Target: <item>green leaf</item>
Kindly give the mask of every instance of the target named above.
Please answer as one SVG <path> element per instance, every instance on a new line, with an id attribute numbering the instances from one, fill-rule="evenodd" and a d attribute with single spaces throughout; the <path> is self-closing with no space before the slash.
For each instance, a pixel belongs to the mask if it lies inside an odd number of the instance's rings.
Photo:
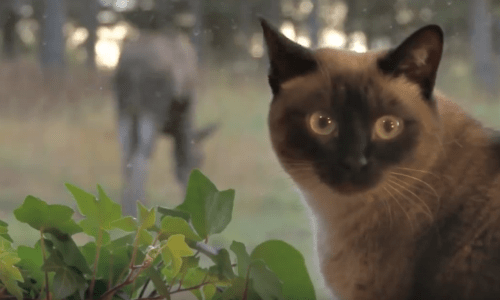
<path id="1" fill-rule="evenodd" d="M 239 276 L 245 278 L 246 278 L 247 274 L 247 270 L 249 265 L 251 261 L 250 255 L 247 253 L 245 245 L 241 242 L 233 241 L 230 247 L 230 251 L 231 249 L 235 254 L 237 258 L 238 277 Z"/>
<path id="2" fill-rule="evenodd" d="M 240 277 L 235 278 L 231 280 L 231 285 L 221 293 L 215 294 L 215 296 L 211 299 L 214 300 L 229 300 L 242 299 L 246 286 L 246 280 Z M 247 299 L 251 299 L 253 298 L 249 298 Z"/>
<path id="3" fill-rule="evenodd" d="M 67 206 L 61 205 L 49 205 L 45 202 L 33 196 L 28 196 L 20 207 L 13 212 L 18 221 L 29 224 L 32 227 L 38 230 L 45 231 L 49 231 L 53 230 L 72 235 L 83 230 L 72 219 L 72 215 L 74 214 L 74 210 Z"/>
<path id="4" fill-rule="evenodd" d="M 67 266 L 74 267 L 81 271 L 82 273 L 90 275 L 92 272 L 89 267 L 85 258 L 76 244 L 73 239 L 69 236 L 63 239 L 59 239 L 54 236 L 49 235 L 49 240 L 53 241 L 54 248 L 60 252 L 62 256 L 64 262 Z"/>
<path id="5" fill-rule="evenodd" d="M 0 279 L 9 293 L 16 297 L 18 300 L 22 300 L 23 298 L 23 292 L 21 288 L 19 286 L 16 280 L 12 279 L 5 279 L 1 278 L 4 277 L 0 275 Z"/>
<path id="6" fill-rule="evenodd" d="M 181 276 L 187 277 L 185 276 L 190 269 L 197 268 L 199 265 L 200 257 L 188 256 L 186 257 L 182 257 L 182 264 L 181 269 L 179 272 L 179 276 Z M 188 282 L 184 280 L 184 283 Z"/>
<path id="7" fill-rule="evenodd" d="M 168 235 L 179 234 L 183 235 L 188 239 L 195 241 L 201 241 L 202 239 L 195 233 L 193 231 L 187 221 L 183 219 L 178 217 L 167 216 L 162 219 L 161 224 L 160 233 Z"/>
<path id="8" fill-rule="evenodd" d="M 138 200 L 137 205 L 137 209 L 139 213 L 139 219 L 140 227 L 144 229 L 147 229 L 154 226 L 155 224 L 156 218 L 156 214 L 154 208 L 152 208 L 148 211 L 146 207 L 140 202 Z"/>
<path id="9" fill-rule="evenodd" d="M 232 266 L 229 253 L 226 249 L 220 249 L 218 253 L 215 257 L 211 257 L 211 258 L 215 263 L 216 265 L 211 267 L 210 270 L 215 273 L 219 275 L 219 279 L 231 279 L 235 277 Z"/>
<path id="10" fill-rule="evenodd" d="M 43 264 L 43 258 L 41 250 L 40 241 L 38 241 L 34 248 L 23 246 L 18 246 L 17 252 L 21 260 L 17 265 L 24 271 L 23 273 L 26 278 L 31 278 L 36 281 L 35 285 L 38 289 L 42 289 L 42 284 L 44 281 L 44 272 L 42 272 L 41 268 Z"/>
<path id="11" fill-rule="evenodd" d="M 155 287 L 155 289 L 160 295 L 165 297 L 169 294 L 168 289 L 168 288 L 164 282 L 161 274 L 156 268 L 152 267 L 145 269 L 145 272 L 149 278 L 150 278 L 153 283 Z"/>
<path id="12" fill-rule="evenodd" d="M 270 240 L 259 245 L 251 252 L 251 258 L 256 260 L 258 259 L 262 259 L 272 272 L 273 271 L 283 283 L 283 287 L 282 292 L 285 299 L 316 299 L 315 292 L 305 264 L 304 259 L 300 252 L 285 242 L 276 240 Z"/>
<path id="13" fill-rule="evenodd" d="M 212 299 L 216 292 L 216 286 L 212 284 L 208 284 L 203 286 L 202 289 L 204 295 L 204 299 Z"/>
<path id="14" fill-rule="evenodd" d="M 139 242 L 141 245 L 148 246 L 152 245 L 153 241 L 154 240 L 152 235 L 145 229 L 140 229 L 139 232 Z"/>
<path id="15" fill-rule="evenodd" d="M 100 251 L 97 272 L 97 278 L 101 278 L 107 282 L 109 281 L 111 274 L 111 279 L 113 283 L 117 283 L 118 280 L 124 269 L 128 269 L 131 257 L 132 246 L 127 244 L 129 241 L 129 237 L 120 238 L 102 247 Z M 89 265 L 93 265 L 96 257 L 96 246 L 95 242 L 90 242 L 81 247 L 81 250 Z"/>
<path id="16" fill-rule="evenodd" d="M 19 300 L 23 299 L 22 298 L 22 290 L 18 287 L 18 282 L 25 282 L 19 270 L 15 265 L 20 261 L 20 259 L 16 252 L 12 247 L 10 242 L 2 237 L 0 237 L 0 280 L 4 285 L 7 290 Z"/>
<path id="17" fill-rule="evenodd" d="M 13 242 L 12 238 L 8 235 L 8 225 L 7 223 L 0 220 L 0 237 L 2 237 L 12 243 Z"/>
<path id="18" fill-rule="evenodd" d="M 79 188 L 70 184 L 66 184 L 67 188 L 73 196 L 76 201 L 81 214 L 87 217 L 79 223 L 86 234 L 95 237 L 98 242 L 102 244 L 107 244 L 110 240 L 110 235 L 106 232 L 113 228 L 112 223 L 116 220 L 120 219 L 122 215 L 121 206 L 110 199 L 99 185 L 97 187 L 99 195 L 99 200 L 97 200 L 95 196 L 86 192 Z"/>
<path id="19" fill-rule="evenodd" d="M 189 222 L 190 218 L 190 214 L 179 210 L 165 208 L 163 207 L 158 207 L 157 209 L 160 214 L 164 216 L 162 218 L 166 216 L 178 217 L 182 218 L 188 222 Z"/>
<path id="20" fill-rule="evenodd" d="M 74 271 L 68 266 L 64 262 L 63 260 L 57 252 L 53 252 L 46 261 L 42 267 L 42 270 L 50 272 L 56 272 L 53 279 L 52 290 L 56 299 L 62 299 L 67 297 L 73 294 L 77 291 L 82 291 L 86 290 L 87 286 L 86 280 L 79 274 Z"/>
<path id="21" fill-rule="evenodd" d="M 137 231 L 138 227 L 138 225 L 136 219 L 130 216 L 126 216 L 126 217 L 121 218 L 112 222 L 111 225 L 113 228 L 117 228 L 122 230 L 126 232 L 132 232 Z"/>
<path id="22" fill-rule="evenodd" d="M 198 170 L 193 170 L 190 176 L 187 189 L 185 201 L 176 209 L 184 211 L 190 214 L 193 225 L 199 235 L 204 239 L 209 235 L 222 232 L 227 226 L 231 222 L 235 190 L 218 191 L 215 185 L 205 176 Z"/>
<path id="23" fill-rule="evenodd" d="M 266 265 L 263 260 L 256 260 L 251 263 L 249 277 L 253 282 L 252 286 L 259 295 L 263 300 L 268 300 L 285 299 L 282 293 L 282 283 L 279 279 Z"/>
<path id="24" fill-rule="evenodd" d="M 182 264 L 182 257 L 192 256 L 194 253 L 190 247 L 186 244 L 184 236 L 180 234 L 176 234 L 171 236 L 166 242 L 162 242 L 162 258 L 166 268 L 164 268 L 163 273 L 167 276 L 171 277 L 175 277 L 179 272 L 181 268 Z"/>
<path id="25" fill-rule="evenodd" d="M 99 201 L 97 205 L 98 209 L 98 217 L 99 223 L 104 230 L 110 230 L 114 228 L 111 225 L 112 222 L 121 218 L 122 216 L 122 212 L 121 205 L 113 201 L 106 195 L 104 191 L 100 185 L 98 185 L 97 188 L 100 201 Z"/>

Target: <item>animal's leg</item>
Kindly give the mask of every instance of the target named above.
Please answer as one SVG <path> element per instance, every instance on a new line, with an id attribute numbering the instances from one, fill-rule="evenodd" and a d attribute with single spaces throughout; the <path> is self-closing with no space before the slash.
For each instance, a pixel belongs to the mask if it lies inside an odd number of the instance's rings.
<path id="1" fill-rule="evenodd" d="M 174 137 L 175 141 L 174 153 L 176 166 L 176 173 L 178 181 L 185 187 L 187 183 L 190 173 L 193 168 L 198 167 L 201 160 L 199 153 L 195 149 L 196 145 L 195 144 L 192 122 L 192 112 L 190 103 L 187 100 L 182 103 L 176 103 L 175 108 L 172 113 L 177 114 L 173 127 L 172 133 Z"/>
<path id="2" fill-rule="evenodd" d="M 138 119 L 138 142 L 136 150 L 133 155 L 131 160 L 130 187 L 130 201 L 134 206 L 129 207 L 129 211 L 132 215 L 136 216 L 136 201 L 145 202 L 145 194 L 146 184 L 149 168 L 149 159 L 153 150 L 157 134 L 156 122 L 154 115 L 151 113 L 142 113 Z"/>
<path id="3" fill-rule="evenodd" d="M 118 129 L 119 133 L 119 140 L 121 147 L 121 157 L 122 179 L 122 209 L 125 214 L 131 214 L 135 208 L 135 203 L 133 199 L 130 199 L 131 173 L 131 167 L 132 155 L 134 154 L 137 144 L 136 125 L 134 121 L 134 116 L 127 114 L 123 111 L 119 111 Z"/>

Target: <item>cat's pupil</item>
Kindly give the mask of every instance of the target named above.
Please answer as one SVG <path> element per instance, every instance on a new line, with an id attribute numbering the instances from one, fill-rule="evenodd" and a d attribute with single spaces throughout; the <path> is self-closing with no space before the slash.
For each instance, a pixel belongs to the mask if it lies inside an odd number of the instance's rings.
<path id="1" fill-rule="evenodd" d="M 324 129 L 325 128 L 329 125 L 330 121 L 330 119 L 328 117 L 320 116 L 318 120 L 318 124 L 320 128 Z"/>
<path id="2" fill-rule="evenodd" d="M 393 120 L 384 120 L 383 123 L 383 127 L 385 132 L 389 133 L 391 132 L 396 128 L 398 124 Z"/>

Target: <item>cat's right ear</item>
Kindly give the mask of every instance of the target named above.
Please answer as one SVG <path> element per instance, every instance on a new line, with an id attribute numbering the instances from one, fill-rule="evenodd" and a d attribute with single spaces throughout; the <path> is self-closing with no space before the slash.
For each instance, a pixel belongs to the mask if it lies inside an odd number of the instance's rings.
<path id="1" fill-rule="evenodd" d="M 268 54 L 270 62 L 269 79 L 270 86 L 274 95 L 278 94 L 282 83 L 295 77 L 302 75 L 304 75 L 317 69 L 318 65 L 311 50 L 300 45 L 292 41 L 279 32 L 275 27 L 271 25 L 263 18 L 259 18 L 263 29 L 264 39 L 267 46 Z"/>

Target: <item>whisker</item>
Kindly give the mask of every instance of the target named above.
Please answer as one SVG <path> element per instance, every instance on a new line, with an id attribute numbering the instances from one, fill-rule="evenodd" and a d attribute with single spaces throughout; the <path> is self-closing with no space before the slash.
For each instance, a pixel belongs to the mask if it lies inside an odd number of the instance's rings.
<path id="1" fill-rule="evenodd" d="M 405 174 L 395 172 L 391 172 L 391 174 L 396 175 L 397 175 L 413 179 L 419 182 L 420 182 L 430 188 L 434 193 L 438 199 L 439 202 L 440 200 L 440 198 L 437 192 L 431 185 L 424 181 L 416 177 Z"/>
<path id="2" fill-rule="evenodd" d="M 396 180 L 402 184 L 407 185 L 405 186 L 409 188 L 412 187 L 418 190 L 426 193 L 426 194 L 435 196 L 435 194 L 431 191 L 429 191 L 427 187 L 427 189 L 425 189 L 415 184 L 410 183 L 403 180 L 399 178 L 395 175 L 390 175 L 393 180 Z"/>
<path id="3" fill-rule="evenodd" d="M 401 204 L 393 194 L 384 186 L 384 190 L 394 199 L 397 204 L 401 209 L 407 217 L 408 220 L 411 228 L 412 232 L 414 232 L 413 224 L 412 223 L 410 217 L 408 213 L 403 207 Z M 396 189 L 389 184 L 388 185 L 388 186 L 394 189 Z"/>
<path id="4" fill-rule="evenodd" d="M 401 187 L 404 191 L 406 191 L 411 194 L 415 197 L 424 205 L 427 210 L 427 211 L 424 210 L 423 212 L 429 216 L 432 221 L 434 220 L 431 209 L 430 208 L 421 198 L 409 189 L 401 185 L 394 181 L 389 179 L 389 181 L 397 186 Z"/>
<path id="5" fill-rule="evenodd" d="M 437 178 L 437 179 L 441 179 L 441 177 L 434 173 L 429 171 L 423 170 L 414 169 L 410 168 L 402 167 L 396 167 L 396 169 L 406 170 L 411 171 L 419 172 L 431 175 Z"/>

